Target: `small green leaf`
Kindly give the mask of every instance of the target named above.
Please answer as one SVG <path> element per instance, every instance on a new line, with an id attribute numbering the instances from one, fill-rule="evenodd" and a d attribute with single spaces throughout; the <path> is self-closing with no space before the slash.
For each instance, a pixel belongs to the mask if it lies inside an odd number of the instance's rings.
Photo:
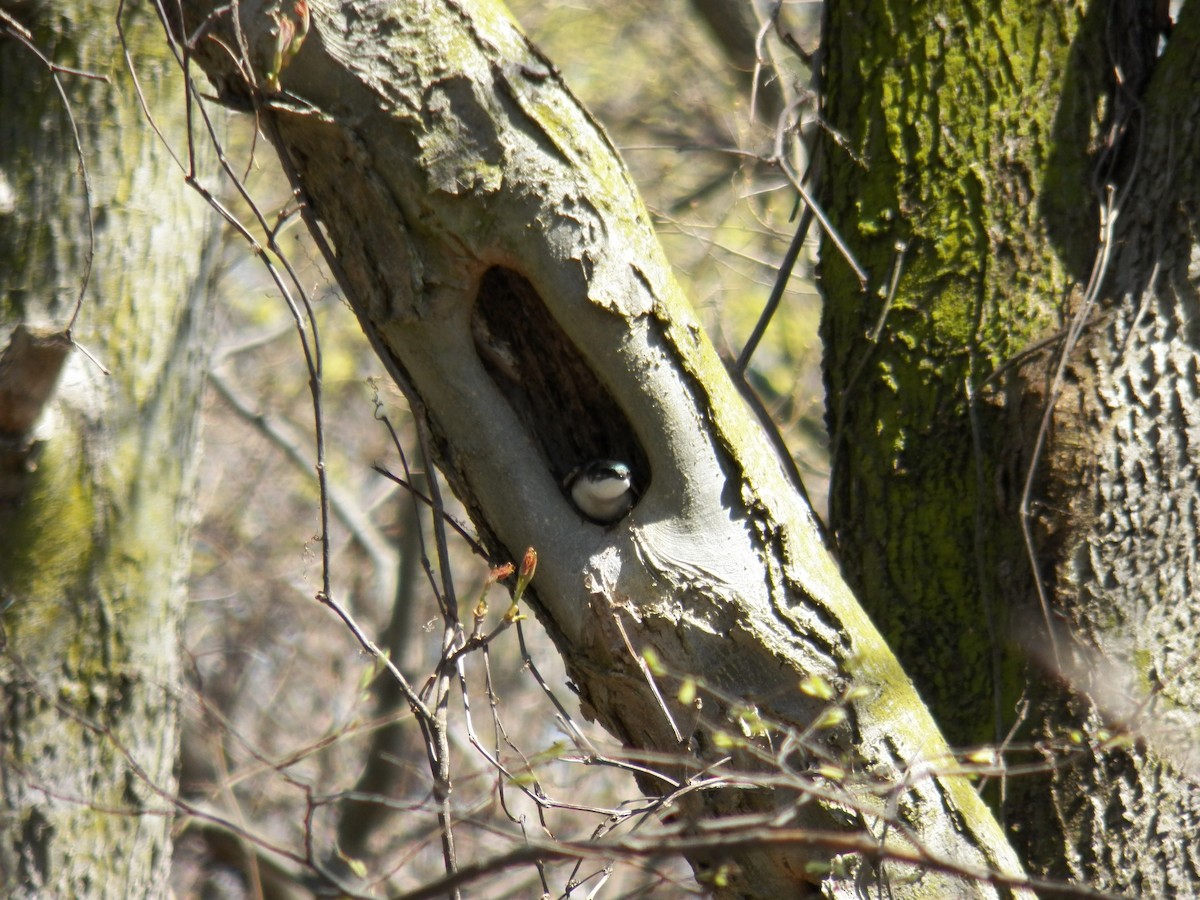
<path id="1" fill-rule="evenodd" d="M 825 710 L 818 718 L 815 725 L 816 728 L 821 730 L 835 727 L 845 721 L 847 717 L 845 710 L 840 707 L 832 707 Z"/>
<path id="2" fill-rule="evenodd" d="M 714 745 L 720 749 L 731 749 L 740 745 L 741 742 L 737 740 L 730 734 L 724 731 L 718 731 L 713 733 L 712 738 Z"/>
<path id="3" fill-rule="evenodd" d="M 682 703 L 690 705 L 695 700 L 697 693 L 697 686 L 695 681 L 690 678 L 686 678 L 682 683 L 677 694 L 677 699 Z"/>
<path id="4" fill-rule="evenodd" d="M 833 699 L 835 695 L 833 688 L 825 679 L 818 675 L 810 675 L 801 681 L 799 686 L 802 693 L 820 700 L 829 701 Z"/>
<path id="5" fill-rule="evenodd" d="M 994 748 L 987 747 L 980 748 L 967 754 L 964 758 L 968 761 L 975 764 L 992 766 L 996 764 L 998 760 Z"/>
<path id="6" fill-rule="evenodd" d="M 642 650 L 642 658 L 652 674 L 656 676 L 664 676 L 666 673 L 656 652 L 652 648 L 648 647 Z"/>

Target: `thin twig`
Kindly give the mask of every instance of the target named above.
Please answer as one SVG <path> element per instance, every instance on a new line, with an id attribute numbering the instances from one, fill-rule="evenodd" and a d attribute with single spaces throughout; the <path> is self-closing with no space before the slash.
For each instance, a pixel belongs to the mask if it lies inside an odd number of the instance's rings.
<path id="1" fill-rule="evenodd" d="M 287 426 L 273 417 L 252 408 L 248 401 L 239 395 L 219 371 L 209 371 L 208 382 L 226 402 L 235 414 L 251 425 L 264 437 L 280 450 L 286 459 L 303 471 L 311 472 L 311 460 L 295 435 L 291 434 Z M 377 571 L 391 569 L 394 551 L 365 513 L 344 491 L 331 484 L 329 489 L 331 508 L 348 530 L 351 536 L 366 552 Z"/>
<path id="2" fill-rule="evenodd" d="M 843 437 L 846 410 L 858 382 L 879 344 L 897 293 L 903 270 L 908 244 L 899 240 L 895 245 L 895 253 L 890 277 L 880 313 L 871 331 L 866 337 L 868 345 L 862 352 L 838 397 L 829 444 L 830 450 L 830 466 L 835 469 Z"/>
<path id="3" fill-rule="evenodd" d="M 1047 636 L 1056 665 L 1061 672 L 1063 664 L 1059 651 L 1056 630 L 1052 618 L 1048 593 L 1041 572 L 1033 532 L 1032 498 L 1038 468 L 1048 437 L 1056 403 L 1063 386 L 1067 364 L 1100 294 L 1111 257 L 1113 232 L 1118 213 L 1114 188 L 1110 184 L 1105 205 L 1101 207 L 1100 243 L 1080 307 L 1075 314 L 1064 338 L 1053 379 L 1050 385 L 1027 471 L 1019 506 L 1021 530 L 1047 632 Z"/>
<path id="4" fill-rule="evenodd" d="M 810 226 L 814 216 L 812 207 L 805 204 L 791 242 L 780 264 L 771 293 L 750 336 L 747 340 L 737 361 L 735 367 L 738 374 L 744 377 L 751 358 L 758 346 L 779 306 L 797 260 L 803 247 Z"/>
<path id="5" fill-rule="evenodd" d="M 634 663 L 641 673 L 671 729 L 677 745 L 682 748 L 688 745 L 680 731 L 668 706 L 659 689 L 650 667 L 645 658 L 635 650 L 629 637 L 619 614 L 614 609 L 612 617 L 626 649 Z"/>

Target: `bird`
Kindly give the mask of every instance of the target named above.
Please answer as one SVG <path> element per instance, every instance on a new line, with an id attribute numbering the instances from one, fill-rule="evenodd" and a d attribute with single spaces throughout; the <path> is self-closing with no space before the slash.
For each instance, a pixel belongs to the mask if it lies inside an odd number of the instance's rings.
<path id="1" fill-rule="evenodd" d="M 632 481 L 632 473 L 629 465 L 623 462 L 605 459 L 596 459 L 577 467 L 568 474 L 564 483 L 576 508 L 587 518 L 599 524 L 611 524 L 622 518 L 632 507 L 636 496 Z"/>

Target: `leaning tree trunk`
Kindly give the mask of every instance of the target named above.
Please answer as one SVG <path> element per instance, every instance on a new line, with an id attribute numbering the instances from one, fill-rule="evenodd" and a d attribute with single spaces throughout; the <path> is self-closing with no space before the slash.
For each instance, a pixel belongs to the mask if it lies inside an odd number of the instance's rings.
<path id="1" fill-rule="evenodd" d="M 6 36 L 0 43 L 0 174 L 6 193 L 0 221 L 0 401 L 0 605 L 4 606 L 0 677 L 4 705 L 0 711 L 0 880 L 6 897 L 162 897 L 169 869 L 171 815 L 177 747 L 177 623 L 188 565 L 205 315 L 204 278 L 211 260 L 203 248 L 214 230 L 204 205 L 182 201 L 182 175 L 144 120 L 131 79 L 124 69 L 110 4 L 7 5 L 5 21 L 10 36 L 19 28 L 8 16 L 22 14 L 28 42 L 56 64 L 106 77 L 108 83 L 61 71 L 58 75 L 68 108 L 49 69 L 26 44 Z M 182 78 L 161 43 L 159 24 L 142 12 L 125 21 L 144 93 L 178 148 Z M 69 336 L 65 333 L 82 292 L 82 305 Z"/>
<path id="2" fill-rule="evenodd" d="M 1197 77 L 1200 6 L 1190 4 L 1157 58 L 1166 25 L 1150 3 L 969 4 L 859 2 L 828 5 L 828 121 L 844 141 L 828 145 L 826 192 L 832 217 L 875 279 L 865 294 L 830 251 L 824 259 L 826 365 L 833 436 L 832 529 L 850 579 L 954 741 L 1001 740 L 1018 719 L 1019 700 L 1028 700 L 1021 739 L 1038 741 L 1047 773 L 1007 780 L 1006 817 L 1030 867 L 1099 888 L 1148 896 L 1195 896 L 1200 876 L 1190 850 L 1200 812 L 1193 748 L 1197 726 L 1200 554 L 1196 553 L 1197 397 Z"/>
<path id="3" fill-rule="evenodd" d="M 193 0 L 178 35 L 202 35 L 194 50 L 223 100 L 255 111 L 305 202 L 312 226 L 333 245 L 328 259 L 372 343 L 433 435 L 440 465 L 497 558 L 519 558 L 526 545 L 538 549 L 537 608 L 565 658 L 586 710 L 634 749 L 677 757 L 676 779 L 729 757 L 754 774 L 794 772 L 768 789 L 686 791 L 676 800 L 693 832 L 674 844 L 665 835 L 660 849 L 682 848 L 700 876 L 722 896 L 791 897 L 824 880 L 830 890 L 852 892 L 862 878 L 889 880 L 894 896 L 995 895 L 996 885 L 946 872 L 957 867 L 1021 880 L 1010 850 L 967 779 L 943 776 L 947 747 L 891 653 L 857 606 L 820 541 L 811 515 L 683 300 L 626 173 L 605 135 L 496 3 L 241 3 L 241 34 L 230 28 L 224 6 Z M 641 499 L 629 515 L 607 529 L 581 519 L 559 486 L 572 466 L 600 456 L 631 462 Z M 918 879 L 894 863 L 871 875 L 863 858 L 878 855 L 936 853 L 946 864 Z M 249 48 L 249 66 L 235 66 L 228 48 Z M 670 785 L 648 777 L 646 787 L 662 793 Z M 640 663 L 643 652 L 657 660 L 652 672 Z M 747 834 L 747 821 L 771 827 Z"/>

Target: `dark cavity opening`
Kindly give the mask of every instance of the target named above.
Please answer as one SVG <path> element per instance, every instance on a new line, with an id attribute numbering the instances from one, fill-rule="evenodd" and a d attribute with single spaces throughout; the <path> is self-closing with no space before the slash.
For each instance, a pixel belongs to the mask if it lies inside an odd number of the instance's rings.
<path id="1" fill-rule="evenodd" d="M 610 459 L 626 462 L 633 471 L 635 489 L 641 495 L 649 481 L 649 463 L 625 415 L 526 279 L 512 269 L 493 267 L 483 275 L 472 313 L 472 331 L 477 352 L 487 372 L 542 450 L 546 460 L 559 484 L 575 468 L 593 459 Z"/>

